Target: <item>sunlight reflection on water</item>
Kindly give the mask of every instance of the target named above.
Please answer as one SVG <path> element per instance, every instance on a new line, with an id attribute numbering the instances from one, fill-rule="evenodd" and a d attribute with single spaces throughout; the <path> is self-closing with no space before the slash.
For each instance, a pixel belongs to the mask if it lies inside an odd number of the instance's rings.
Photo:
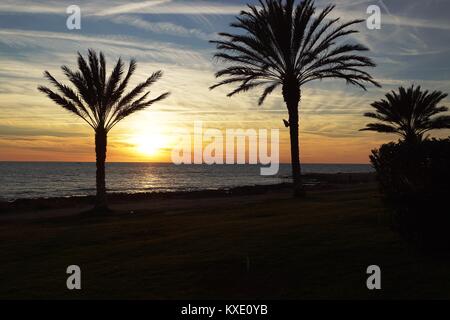
<path id="1" fill-rule="evenodd" d="M 109 192 L 123 192 L 127 193 L 183 191 L 228 188 L 239 186 L 274 184 L 290 181 L 290 165 L 280 165 L 280 170 L 277 176 L 260 176 L 260 165 L 186 165 L 176 166 L 172 164 L 132 163 L 107 163 L 107 186 Z M 0 198 L 8 200 L 19 198 L 27 198 L 88 195 L 95 194 L 95 163 L 48 163 L 42 162 L 26 163 L 0 162 Z M 372 171 L 371 165 L 361 164 L 306 164 L 302 166 L 305 173 L 335 173 L 368 172 Z"/>

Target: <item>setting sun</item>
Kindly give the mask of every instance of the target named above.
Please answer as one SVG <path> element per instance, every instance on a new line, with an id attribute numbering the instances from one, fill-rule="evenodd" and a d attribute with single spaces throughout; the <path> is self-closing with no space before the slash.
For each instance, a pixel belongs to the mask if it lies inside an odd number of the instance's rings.
<path id="1" fill-rule="evenodd" d="M 157 134 L 152 133 L 150 134 L 144 134 L 137 136 L 133 139 L 133 143 L 137 151 L 143 155 L 152 156 L 157 154 L 159 150 L 167 144 L 167 139 L 163 135 Z"/>

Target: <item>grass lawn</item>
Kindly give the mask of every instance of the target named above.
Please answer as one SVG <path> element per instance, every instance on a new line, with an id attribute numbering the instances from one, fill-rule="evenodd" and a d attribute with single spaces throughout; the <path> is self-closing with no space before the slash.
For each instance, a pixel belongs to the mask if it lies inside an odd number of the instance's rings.
<path id="1" fill-rule="evenodd" d="M 389 227 L 389 219 L 373 186 L 366 185 L 335 191 L 312 191 L 306 199 L 293 199 L 288 192 L 248 197 L 233 196 L 207 200 L 196 199 L 184 208 L 173 206 L 179 199 L 170 200 L 171 204 L 155 206 L 129 203 L 117 206 L 118 214 L 107 217 L 85 217 L 75 216 L 27 221 L 4 222 L 0 226 L 0 298 L 43 298 L 210 299 L 224 298 L 230 299 L 401 298 L 450 298 L 450 261 L 433 259 L 415 252 L 406 246 Z M 366 287 L 366 267 L 373 264 L 380 265 L 382 272 L 382 291 L 369 291 Z M 66 267 L 74 264 L 80 266 L 82 271 L 82 291 L 69 291 L 66 287 Z"/>

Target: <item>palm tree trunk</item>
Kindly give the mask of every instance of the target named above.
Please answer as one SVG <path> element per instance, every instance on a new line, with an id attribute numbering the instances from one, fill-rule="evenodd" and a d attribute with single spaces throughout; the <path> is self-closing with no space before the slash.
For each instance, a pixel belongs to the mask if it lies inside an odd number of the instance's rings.
<path id="1" fill-rule="evenodd" d="M 294 196 L 299 197 L 306 195 L 303 188 L 301 172 L 300 154 L 299 147 L 299 123 L 298 110 L 297 110 L 290 112 L 289 117 L 290 138 L 291 150 L 291 162 L 293 181 L 294 192 Z"/>
<path id="2" fill-rule="evenodd" d="M 105 169 L 105 167 L 107 144 L 107 131 L 103 128 L 98 128 L 95 135 L 96 167 L 96 202 L 95 207 L 97 211 L 106 211 L 108 210 L 106 198 Z"/>
<path id="3" fill-rule="evenodd" d="M 291 146 L 291 162 L 294 192 L 294 196 L 301 197 L 305 195 L 305 194 L 302 182 L 300 158 L 299 143 L 299 114 L 298 109 L 300 100 L 301 92 L 296 80 L 292 80 L 283 85 L 283 95 L 285 103 L 286 103 L 289 115 L 290 142 Z"/>

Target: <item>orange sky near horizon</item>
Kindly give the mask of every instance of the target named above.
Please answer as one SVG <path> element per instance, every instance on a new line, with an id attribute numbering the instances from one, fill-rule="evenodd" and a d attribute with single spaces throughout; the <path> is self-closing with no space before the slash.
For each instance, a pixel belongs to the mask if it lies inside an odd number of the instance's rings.
<path id="1" fill-rule="evenodd" d="M 86 130 L 86 135 L 82 137 L 71 138 L 61 137 L 49 137 L 41 136 L 25 139 L 18 144 L 0 141 L 1 148 L 0 161 L 50 161 L 73 162 L 95 162 L 94 137 L 90 130 Z M 378 140 L 366 139 L 358 137 L 323 137 L 316 134 L 300 133 L 301 161 L 305 163 L 369 163 L 369 155 L 371 150 L 388 141 L 387 137 L 378 137 Z M 127 130 L 122 128 L 117 135 L 113 132 L 109 135 L 107 159 L 108 162 L 172 162 L 171 154 L 176 142 L 180 138 L 176 134 L 164 136 L 147 135 L 145 134 L 129 137 L 123 133 Z M 290 146 L 288 129 L 279 126 L 280 138 L 280 163 L 290 163 Z M 212 141 L 204 140 L 203 148 Z M 221 129 L 223 133 L 225 141 L 225 129 Z M 213 127 L 205 126 L 205 130 Z M 191 135 L 192 142 L 195 135 Z M 236 127 L 231 129 L 240 129 Z"/>
<path id="2" fill-rule="evenodd" d="M 234 101 L 245 105 L 233 108 L 231 112 L 218 111 L 216 106 L 214 113 L 198 110 L 194 113 L 188 112 L 178 113 L 170 109 L 178 107 L 171 104 L 184 95 L 174 87 L 172 97 L 166 101 L 147 110 L 136 113 L 115 127 L 109 134 L 107 161 L 112 162 L 171 162 L 171 152 L 179 138 L 175 131 L 182 128 L 192 132 L 195 121 L 202 120 L 204 129 L 217 128 L 225 135 L 226 129 L 268 129 L 278 129 L 280 133 L 280 163 L 290 163 L 290 153 L 289 130 L 283 126 L 282 120 L 287 116 L 279 96 L 268 99 L 269 104 L 278 101 L 280 108 L 272 112 L 264 108 L 251 107 L 251 99 L 257 99 L 256 94 L 231 98 L 219 98 L 222 104 L 230 105 Z M 37 94 L 23 98 L 24 100 L 32 98 L 43 105 L 36 117 L 17 117 L 15 125 L 20 135 L 10 131 L 7 136 L 0 136 L 0 161 L 51 161 L 74 162 L 95 162 L 93 130 L 80 119 Z M 386 142 L 398 140 L 396 136 L 367 132 L 358 132 L 364 126 L 367 120 L 362 116 L 341 114 L 332 115 L 308 112 L 301 117 L 300 132 L 301 163 L 368 163 L 371 150 Z M 315 90 L 305 90 L 301 107 L 309 111 L 313 103 L 321 104 L 328 96 L 323 93 L 317 98 Z M 437 137 L 447 137 L 449 130 L 437 132 Z M 219 96 L 204 89 L 205 94 Z M 191 140 L 195 139 L 191 132 Z M 204 141 L 205 146 L 210 142 Z"/>

